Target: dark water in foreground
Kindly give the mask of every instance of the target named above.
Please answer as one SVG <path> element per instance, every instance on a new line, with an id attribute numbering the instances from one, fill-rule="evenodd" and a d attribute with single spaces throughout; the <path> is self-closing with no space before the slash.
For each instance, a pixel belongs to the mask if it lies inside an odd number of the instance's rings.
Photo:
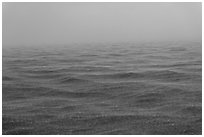
<path id="1" fill-rule="evenodd" d="M 202 51 L 201 44 L 195 43 L 165 43 L 155 44 L 157 43 L 136 45 L 133 44 L 107 45 L 96 46 L 92 45 L 72 48 L 64 46 L 52 48 L 39 48 L 35 47 L 31 48 L 3 48 L 3 114 L 3 134 L 202 134 Z"/>

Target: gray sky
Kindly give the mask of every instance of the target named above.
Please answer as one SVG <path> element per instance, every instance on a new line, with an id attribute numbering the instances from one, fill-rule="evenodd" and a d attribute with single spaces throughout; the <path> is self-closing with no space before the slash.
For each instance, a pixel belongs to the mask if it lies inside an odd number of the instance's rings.
<path id="1" fill-rule="evenodd" d="M 98 42 L 121 42 L 154 41 L 160 41 L 171 40 L 175 41 L 182 40 L 202 41 L 202 8 L 201 3 L 3 3 L 3 45 L 28 45 L 55 44 L 80 43 L 87 42 L 85 43 Z"/>

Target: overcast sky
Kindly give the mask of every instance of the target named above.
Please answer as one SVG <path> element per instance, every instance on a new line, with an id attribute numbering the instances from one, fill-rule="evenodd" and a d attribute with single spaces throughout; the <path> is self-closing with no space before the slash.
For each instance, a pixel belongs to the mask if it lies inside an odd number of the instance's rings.
<path id="1" fill-rule="evenodd" d="M 202 16 L 201 3 L 3 3 L 3 45 L 30 45 L 55 44 L 80 43 L 87 42 L 85 43 L 98 42 L 121 42 L 154 41 L 160 41 L 171 40 L 175 41 L 180 40 L 184 40 L 201 41 L 202 29 Z"/>

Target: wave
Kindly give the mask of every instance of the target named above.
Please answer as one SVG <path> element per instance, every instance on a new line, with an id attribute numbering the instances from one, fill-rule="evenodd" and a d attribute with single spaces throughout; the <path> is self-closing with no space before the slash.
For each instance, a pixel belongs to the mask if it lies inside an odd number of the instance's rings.
<path id="1" fill-rule="evenodd" d="M 121 79 L 132 79 L 139 80 L 137 79 L 152 80 L 162 80 L 176 82 L 176 81 L 189 80 L 193 79 L 198 76 L 196 76 L 185 73 L 179 72 L 168 70 L 163 70 L 159 71 L 153 71 L 137 72 L 127 72 L 111 74 L 97 75 L 87 75 L 83 77 L 96 78 L 106 78 L 118 80 Z"/>
<path id="2" fill-rule="evenodd" d="M 187 49 L 183 47 L 172 47 L 168 49 L 170 50 L 169 51 L 177 52 L 186 51 Z"/>
<path id="3" fill-rule="evenodd" d="M 56 80 L 58 81 L 58 82 L 66 84 L 69 83 L 73 84 L 74 83 L 86 83 L 91 81 L 87 80 L 86 80 L 78 78 L 72 77 L 63 77 Z"/>
<path id="4" fill-rule="evenodd" d="M 60 73 L 60 70 L 54 70 L 44 69 L 41 69 L 37 70 L 27 70 L 23 72 L 33 74 L 40 74 L 38 75 L 42 74 L 46 75 L 56 73 L 54 74 L 59 73 Z"/>
<path id="5" fill-rule="evenodd" d="M 68 98 L 66 97 L 73 98 L 80 98 L 95 97 L 99 97 L 108 96 L 104 93 L 96 92 L 78 92 L 70 91 L 56 90 L 52 90 L 50 91 L 49 91 L 43 94 L 40 95 L 45 96 L 50 96 L 57 97 Z"/>
<path id="6" fill-rule="evenodd" d="M 200 66 L 202 63 L 202 61 L 190 61 L 186 62 L 180 62 L 172 64 L 157 65 L 150 65 L 146 67 L 162 68 L 173 68 L 180 67 L 195 66 Z"/>
<path id="7" fill-rule="evenodd" d="M 80 57 L 99 57 L 99 55 L 95 54 L 84 54 L 82 55 L 78 56 Z"/>
<path id="8" fill-rule="evenodd" d="M 9 76 L 3 76 L 2 79 L 4 81 L 10 81 L 14 80 L 14 78 Z"/>
<path id="9" fill-rule="evenodd" d="M 200 114 L 201 116 L 202 112 L 202 106 L 195 106 L 191 105 L 193 106 L 185 106 L 180 110 L 180 114 L 181 113 L 184 115 L 193 115 Z"/>

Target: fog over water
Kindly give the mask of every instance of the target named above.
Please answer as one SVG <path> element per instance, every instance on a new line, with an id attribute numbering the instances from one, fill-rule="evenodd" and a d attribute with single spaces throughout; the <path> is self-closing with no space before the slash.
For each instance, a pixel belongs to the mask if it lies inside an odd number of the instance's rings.
<path id="1" fill-rule="evenodd" d="M 161 41 L 186 41 L 184 40 L 193 41 L 201 41 L 202 20 L 201 15 L 201 3 L 3 3 L 3 45 L 11 46 L 18 45 L 47 45 L 75 43 L 88 43 L 97 42 L 101 43 L 112 42 L 128 42 Z"/>
<path id="2" fill-rule="evenodd" d="M 201 3 L 3 3 L 3 41 L 2 64 L 2 134 L 6 135 L 69 135 L 91 135 L 111 134 L 116 135 L 183 135 L 202 134 L 202 45 L 201 34 L 202 30 L 201 19 Z"/>

